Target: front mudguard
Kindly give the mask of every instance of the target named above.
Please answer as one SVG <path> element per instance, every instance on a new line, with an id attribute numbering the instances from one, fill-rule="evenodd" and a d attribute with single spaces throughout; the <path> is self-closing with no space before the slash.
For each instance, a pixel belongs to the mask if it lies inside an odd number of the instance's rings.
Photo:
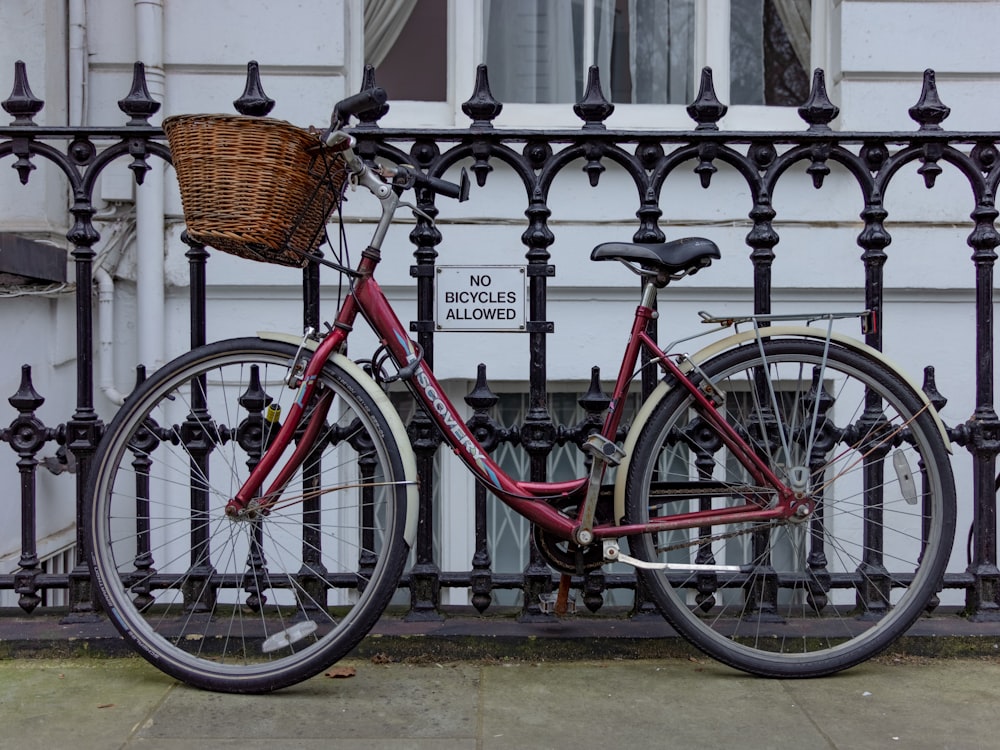
<path id="1" fill-rule="evenodd" d="M 406 430 L 396 410 L 385 393 L 362 368 L 342 354 L 334 353 L 330 358 L 330 362 L 343 370 L 357 382 L 373 400 L 378 407 L 386 421 L 399 450 L 407 488 L 407 504 L 404 537 L 411 547 L 415 540 L 417 527 L 419 496 L 416 459 Z M 273 332 L 258 332 L 258 338 L 282 342 L 314 351 L 318 345 L 317 341 L 308 338 L 304 342 L 301 335 L 288 334 Z"/>

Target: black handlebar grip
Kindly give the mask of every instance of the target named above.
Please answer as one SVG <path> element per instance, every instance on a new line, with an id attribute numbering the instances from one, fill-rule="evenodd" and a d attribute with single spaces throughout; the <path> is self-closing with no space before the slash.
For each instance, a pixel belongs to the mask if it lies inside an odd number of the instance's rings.
<path id="1" fill-rule="evenodd" d="M 350 115 L 356 116 L 381 106 L 387 101 L 387 95 L 384 89 L 375 87 L 343 99 L 335 105 L 333 112 L 333 120 L 338 123 L 344 123 Z"/>
<path id="2" fill-rule="evenodd" d="M 427 176 L 418 172 L 416 176 L 416 184 L 422 187 L 426 187 L 436 193 L 446 197 L 458 199 L 461 203 L 468 199 L 470 190 L 470 183 L 467 171 L 464 167 L 461 172 L 460 182 L 456 184 L 452 182 L 438 178 Z"/>

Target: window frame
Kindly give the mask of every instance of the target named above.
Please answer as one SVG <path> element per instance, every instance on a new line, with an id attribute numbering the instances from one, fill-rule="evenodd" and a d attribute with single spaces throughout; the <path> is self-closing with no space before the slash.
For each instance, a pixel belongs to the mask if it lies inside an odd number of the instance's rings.
<path id="1" fill-rule="evenodd" d="M 460 107 L 473 93 L 476 68 L 483 59 L 484 40 L 483 27 L 484 8 L 482 0 L 449 0 L 446 39 L 448 61 L 447 100 L 442 102 L 393 100 L 390 104 L 390 111 L 380 123 L 388 127 L 465 127 L 470 122 Z M 730 130 L 768 129 L 777 130 L 800 130 L 803 124 L 795 106 L 731 105 L 729 77 L 730 61 L 730 0 L 696 0 L 695 73 L 707 66 L 713 68 L 716 96 L 730 108 L 719 126 Z M 832 40 L 836 38 L 839 4 L 833 0 L 812 0 L 811 27 L 811 57 L 808 73 L 820 67 L 827 72 L 828 94 L 836 101 L 837 67 Z M 614 112 L 605 123 L 610 129 L 643 129 L 655 122 L 657 129 L 686 130 L 694 126 L 683 104 L 615 104 Z M 494 123 L 497 128 L 576 128 L 581 124 L 570 103 L 552 104 L 506 103 Z M 363 73 L 363 44 L 351 44 L 350 40 L 363 39 L 363 0 L 350 0 L 353 6 L 348 25 L 352 64 L 348 73 L 348 84 L 353 91 L 359 90 Z M 585 66 L 593 55 L 592 45 L 585 45 Z M 610 81 L 602 81 L 602 88 L 608 88 Z"/>

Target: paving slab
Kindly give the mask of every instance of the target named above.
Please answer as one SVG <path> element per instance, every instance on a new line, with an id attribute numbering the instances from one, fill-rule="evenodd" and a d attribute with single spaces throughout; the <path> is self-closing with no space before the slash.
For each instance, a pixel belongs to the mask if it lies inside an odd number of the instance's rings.
<path id="1" fill-rule="evenodd" d="M 890 657 L 858 667 L 831 678 L 786 683 L 793 692 L 797 706 L 808 719 L 821 729 L 833 748 L 878 748 L 897 747 L 909 750 L 984 750 L 1000 746 L 1000 739 L 997 735 L 996 713 L 1000 703 L 1000 660 L 930 660 L 894 660 Z"/>
<path id="2" fill-rule="evenodd" d="M 215 694 L 184 687 L 172 692 L 138 734 L 145 740 L 183 739 L 190 742 L 210 740 L 213 746 L 221 740 L 240 736 L 255 740 L 262 747 L 281 747 L 274 742 L 292 737 L 301 744 L 310 741 L 346 748 L 365 747 L 372 741 L 428 741 L 467 741 L 477 735 L 479 667 L 455 663 L 434 668 L 343 663 L 326 674 L 354 673 L 348 677 L 321 676 L 267 696 L 246 696 Z M 245 722 L 253 731 L 242 728 Z"/>
<path id="3" fill-rule="evenodd" d="M 118 748 L 138 730 L 177 684 L 136 658 L 101 660 L 79 659 L 64 661 L 45 659 L 15 660 L 0 661 L 0 747 L 22 750 L 53 750 L 65 748 Z"/>
<path id="4" fill-rule="evenodd" d="M 776 748 L 823 747 L 823 737 L 816 727 L 803 723 L 799 711 L 787 710 L 792 702 L 782 682 L 756 679 L 717 665 L 682 661 L 656 662 L 642 661 L 582 664 L 526 665 L 505 669 L 491 668 L 484 673 L 483 748 L 632 747 L 707 747 L 708 740 L 719 747 Z M 762 707 L 772 707 L 765 722 L 757 719 Z"/>
<path id="5" fill-rule="evenodd" d="M 284 750 L 288 748 L 490 750 L 502 748 L 743 747 L 763 750 L 807 747 L 841 750 L 888 748 L 959 750 L 996 747 L 996 707 L 1000 701 L 1000 658 L 936 659 L 886 657 L 833 677 L 813 680 L 770 680 L 751 677 L 701 658 L 530 661 L 500 660 L 382 664 L 360 659 L 342 661 L 336 670 L 266 697 L 208 693 L 181 685 L 137 658 L 0 659 L 0 747 L 42 748 L 178 750 L 197 747 Z"/>

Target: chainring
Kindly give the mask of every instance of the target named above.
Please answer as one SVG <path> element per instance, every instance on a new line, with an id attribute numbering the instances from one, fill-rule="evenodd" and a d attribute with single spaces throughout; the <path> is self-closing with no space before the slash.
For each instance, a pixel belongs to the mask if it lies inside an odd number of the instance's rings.
<path id="1" fill-rule="evenodd" d="M 595 543 L 585 547 L 547 532 L 533 523 L 530 530 L 536 547 L 549 566 L 559 573 L 581 575 L 589 571 L 601 568 L 605 563 L 603 546 Z M 612 513 L 610 500 L 599 497 L 595 513 L 595 524 L 603 524 L 611 521 Z M 578 506 L 576 502 L 567 499 L 551 503 L 566 515 L 575 516 Z"/>

